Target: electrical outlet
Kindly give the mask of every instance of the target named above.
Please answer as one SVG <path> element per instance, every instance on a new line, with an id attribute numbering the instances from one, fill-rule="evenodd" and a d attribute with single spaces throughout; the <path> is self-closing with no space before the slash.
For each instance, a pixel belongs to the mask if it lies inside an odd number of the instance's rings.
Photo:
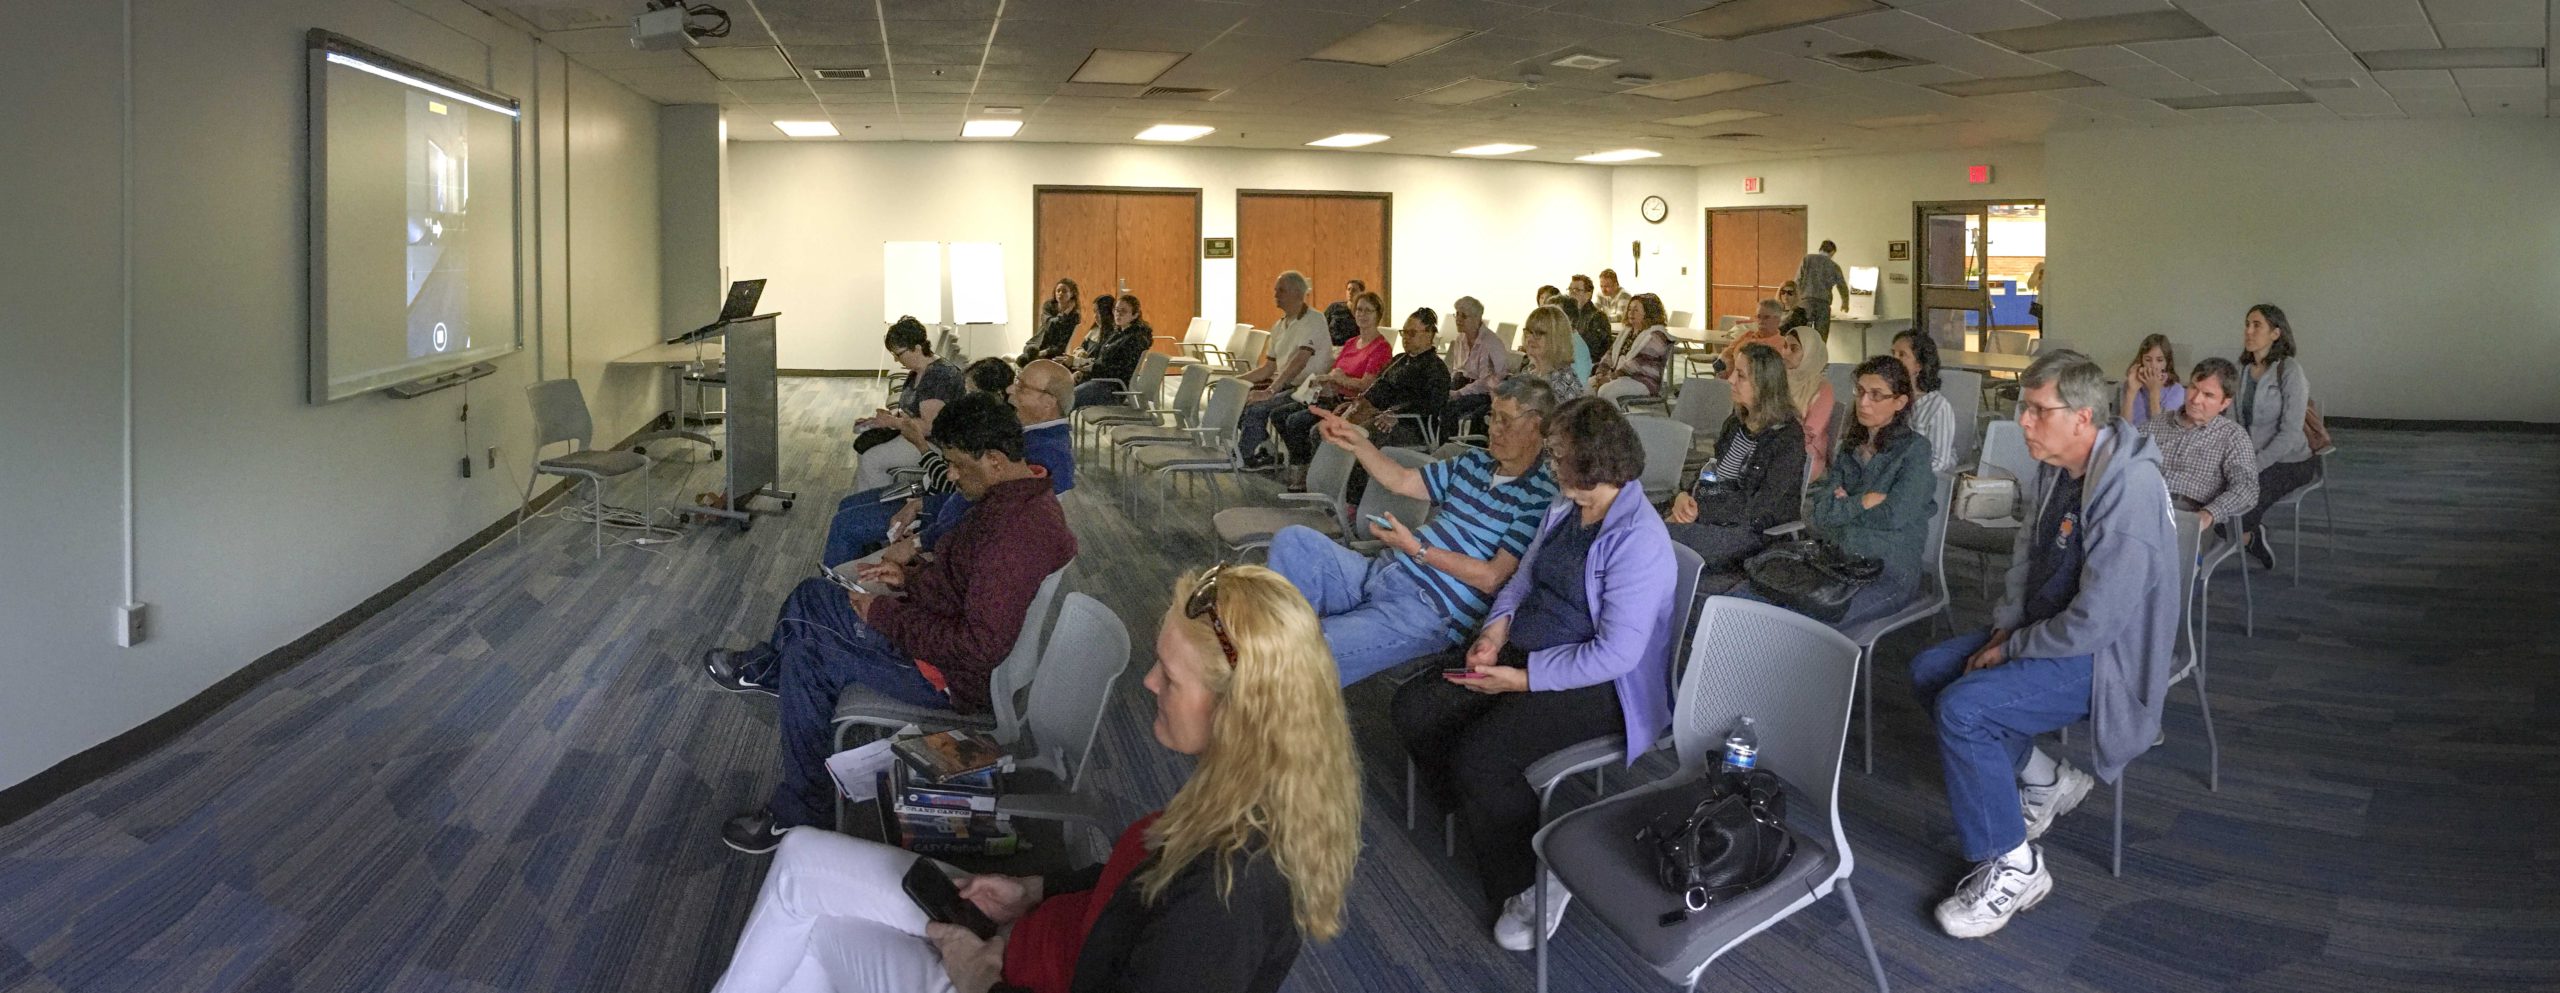
<path id="1" fill-rule="evenodd" d="M 118 606 L 115 639 L 118 647 L 133 647 L 144 641 L 147 633 L 147 603 L 127 603 Z"/>
<path id="2" fill-rule="evenodd" d="M 498 467 L 499 450 L 499 446 L 489 446 L 486 451 L 486 467 L 493 470 Z"/>

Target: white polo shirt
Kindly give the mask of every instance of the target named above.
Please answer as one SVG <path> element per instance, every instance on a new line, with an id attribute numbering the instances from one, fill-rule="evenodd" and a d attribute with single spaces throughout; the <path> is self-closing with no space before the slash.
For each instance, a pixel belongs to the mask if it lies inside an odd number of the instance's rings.
<path id="1" fill-rule="evenodd" d="M 1296 386 L 1310 376 L 1320 375 L 1330 370 L 1335 354 L 1324 315 L 1320 309 L 1308 305 L 1296 318 L 1278 317 L 1271 328 L 1267 354 L 1276 367 L 1285 366 L 1292 352 L 1299 348 L 1310 348 L 1314 353 L 1301 368 L 1299 376 L 1279 385 Z"/>

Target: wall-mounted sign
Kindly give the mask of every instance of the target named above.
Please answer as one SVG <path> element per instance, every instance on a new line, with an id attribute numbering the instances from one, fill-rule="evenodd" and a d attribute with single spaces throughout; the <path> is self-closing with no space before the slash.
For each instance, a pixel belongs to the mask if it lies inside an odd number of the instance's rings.
<path id="1" fill-rule="evenodd" d="M 1227 259 L 1235 257 L 1235 240 L 1231 238 L 1204 238 L 1202 242 L 1202 254 L 1204 258 L 1215 259 Z"/>
<path id="2" fill-rule="evenodd" d="M 1762 177 L 1751 176 L 1743 178 L 1743 194 L 1759 194 L 1764 192 L 1764 183 Z"/>
<path id="3" fill-rule="evenodd" d="M 1989 184 L 1992 180 L 1992 167 L 1987 164 L 1970 165 L 1967 170 L 1967 183 L 1977 185 Z"/>
<path id="4" fill-rule="evenodd" d="M 1892 261 L 1907 261 L 1910 257 L 1910 241 L 1888 241 L 1888 259 Z"/>

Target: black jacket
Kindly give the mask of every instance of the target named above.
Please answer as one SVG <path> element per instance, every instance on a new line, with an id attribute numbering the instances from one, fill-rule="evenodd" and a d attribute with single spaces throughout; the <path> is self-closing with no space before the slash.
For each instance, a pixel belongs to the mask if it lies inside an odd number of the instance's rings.
<path id="1" fill-rule="evenodd" d="M 1073 311 L 1047 315 L 1040 331 L 1027 343 L 1021 355 L 1019 364 L 1027 365 L 1030 361 L 1057 357 L 1065 353 L 1079 323 L 1079 315 Z"/>
<path id="2" fill-rule="evenodd" d="M 1233 887 L 1222 899 L 1211 861 L 1202 857 L 1176 875 L 1154 904 L 1141 901 L 1141 881 L 1158 857 L 1153 855 L 1124 881 L 1095 921 L 1078 956 L 1070 987 L 1073 993 L 1272 993 L 1282 985 L 1301 947 L 1288 882 L 1268 856 L 1257 854 L 1231 857 Z M 1046 894 L 1090 890 L 1100 878 L 1100 865 L 1045 878 Z M 999 982 L 996 993 L 1024 993 L 1021 988 Z"/>
<path id="3" fill-rule="evenodd" d="M 1452 387 L 1448 367 L 1435 348 L 1427 348 L 1421 352 L 1400 354 L 1391 361 L 1363 397 L 1376 409 L 1383 412 L 1410 413 L 1437 416 L 1449 400 Z"/>
<path id="4" fill-rule="evenodd" d="M 1606 315 L 1597 305 L 1583 305 L 1566 296 L 1561 303 L 1572 320 L 1577 333 L 1584 341 L 1596 366 L 1614 342 L 1614 332 Z"/>
<path id="5" fill-rule="evenodd" d="M 1152 329 L 1142 318 L 1116 330 L 1104 342 L 1085 379 L 1116 379 L 1125 385 L 1133 378 L 1143 358 L 1151 349 L 1154 338 Z"/>
<path id="6" fill-rule="evenodd" d="M 1692 494 L 1699 506 L 1697 522 L 1704 525 L 1747 528 L 1756 531 L 1801 519 L 1806 466 L 1802 423 L 1792 419 L 1753 435 L 1756 447 L 1738 475 L 1711 484 L 1695 483 Z M 1739 412 L 1729 416 L 1719 433 L 1718 452 L 1724 452 L 1733 439 L 1748 432 Z"/>

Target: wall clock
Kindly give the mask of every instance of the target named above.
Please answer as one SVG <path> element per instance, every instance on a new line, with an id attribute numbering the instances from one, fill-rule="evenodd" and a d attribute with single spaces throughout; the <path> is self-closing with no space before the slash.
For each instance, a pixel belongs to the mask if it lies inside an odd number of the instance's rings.
<path id="1" fill-rule="evenodd" d="M 1660 224 L 1667 218 L 1668 210 L 1667 202 L 1661 196 L 1648 196 L 1642 201 L 1640 209 L 1641 215 L 1648 223 Z"/>

